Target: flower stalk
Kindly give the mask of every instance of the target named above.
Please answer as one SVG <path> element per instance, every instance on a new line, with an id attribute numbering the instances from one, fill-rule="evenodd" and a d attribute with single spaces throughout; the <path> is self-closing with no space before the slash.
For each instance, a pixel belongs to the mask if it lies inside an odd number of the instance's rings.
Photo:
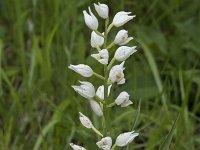
<path id="1" fill-rule="evenodd" d="M 120 134 L 116 139 L 116 140 L 112 147 L 112 139 L 110 136 L 110 131 L 111 129 L 109 125 L 111 121 L 110 116 L 110 110 L 114 107 L 126 107 L 134 103 L 129 99 L 130 95 L 125 91 L 122 92 L 114 99 L 109 97 L 112 85 L 115 84 L 119 85 L 124 84 L 126 80 L 124 72 L 125 68 L 124 66 L 126 58 L 128 58 L 138 50 L 135 50 L 136 46 L 131 47 L 125 46 L 130 41 L 134 38 L 128 36 L 128 31 L 123 29 L 118 32 L 114 40 L 107 46 L 108 38 L 108 34 L 111 30 L 112 27 L 118 27 L 122 26 L 126 23 L 134 18 L 135 16 L 130 16 L 131 12 L 127 12 L 121 11 L 116 14 L 113 19 L 109 26 L 109 7 L 105 4 L 98 3 L 93 5 L 97 13 L 105 22 L 104 26 L 105 30 L 101 33 L 98 29 L 99 23 L 95 15 L 94 15 L 89 6 L 89 13 L 85 9 L 83 12 L 86 25 L 92 30 L 91 35 L 90 43 L 93 48 L 97 50 L 97 53 L 90 54 L 94 59 L 103 66 L 103 75 L 101 75 L 93 71 L 93 70 L 90 66 L 82 64 L 76 65 L 70 65 L 68 68 L 74 71 L 84 77 L 87 78 L 94 76 L 104 82 L 96 90 L 92 83 L 85 81 L 79 81 L 81 85 L 78 86 L 74 85 L 72 87 L 74 90 L 87 100 L 90 105 L 91 109 L 94 113 L 96 115 L 102 119 L 102 129 L 98 130 L 93 124 L 91 120 L 86 116 L 79 111 L 79 119 L 82 125 L 86 128 L 90 129 L 102 138 L 101 140 L 96 143 L 99 149 L 106 150 L 115 150 L 116 147 L 123 147 L 129 144 L 139 134 L 132 131 Z M 110 57 L 108 49 L 112 49 L 114 45 L 119 46 L 115 52 L 114 56 Z M 72 143 L 69 145 L 75 150 L 86 150 L 84 147 L 76 145 Z M 115 61 L 120 62 L 120 64 L 114 65 Z"/>

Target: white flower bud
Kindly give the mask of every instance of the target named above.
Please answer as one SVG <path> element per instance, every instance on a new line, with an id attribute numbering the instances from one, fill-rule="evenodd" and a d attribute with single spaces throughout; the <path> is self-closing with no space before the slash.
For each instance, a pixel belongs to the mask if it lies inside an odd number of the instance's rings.
<path id="1" fill-rule="evenodd" d="M 126 92 L 121 92 L 117 98 L 116 97 L 115 102 L 117 105 L 121 105 L 121 107 L 126 107 L 131 104 L 132 104 L 132 101 L 129 100 L 129 94 Z"/>
<path id="2" fill-rule="evenodd" d="M 102 64 L 105 64 L 103 65 L 108 64 L 109 56 L 108 50 L 106 49 L 102 49 L 101 52 L 100 50 L 98 54 L 92 54 L 91 56 L 96 59 L 96 60 Z"/>
<path id="3" fill-rule="evenodd" d="M 132 142 L 135 137 L 139 135 L 139 133 L 134 133 L 134 131 L 130 131 L 132 132 L 128 132 L 120 134 L 117 138 L 115 144 L 120 147 L 126 146 L 127 145 L 131 142 Z"/>
<path id="4" fill-rule="evenodd" d="M 127 12 L 121 11 L 119 12 L 115 15 L 112 23 L 113 23 L 113 25 L 117 27 L 122 26 L 129 21 L 135 17 L 135 15 L 133 16 L 127 16 L 132 12 Z"/>
<path id="5" fill-rule="evenodd" d="M 99 86 L 99 87 L 96 92 L 96 96 L 97 96 L 102 100 L 104 100 L 104 85 L 103 85 Z M 111 86 L 113 85 L 109 85 L 108 88 L 108 95 L 109 97 Z"/>
<path id="6" fill-rule="evenodd" d="M 95 101 L 91 99 L 90 101 L 90 105 L 92 109 L 97 116 L 103 116 L 103 113 L 101 108 L 99 104 Z"/>
<path id="7" fill-rule="evenodd" d="M 72 86 L 73 89 L 82 96 L 87 99 L 90 99 L 94 97 L 95 95 L 95 89 L 93 85 L 89 82 L 78 81 L 82 84 L 79 86 Z"/>
<path id="8" fill-rule="evenodd" d="M 96 143 L 99 148 L 103 150 L 110 150 L 112 145 L 112 141 L 111 137 L 104 137 L 106 138 L 102 138 L 101 141 L 100 141 Z"/>
<path id="9" fill-rule="evenodd" d="M 97 48 L 98 46 L 101 47 L 102 46 L 104 42 L 104 38 L 101 36 L 97 34 L 93 31 L 92 30 L 91 37 L 91 45 L 93 48 Z"/>
<path id="10" fill-rule="evenodd" d="M 77 73 L 83 76 L 84 77 L 91 77 L 93 74 L 93 70 L 87 65 L 81 64 L 77 65 L 73 65 L 69 64 L 71 65 L 67 67 L 70 69 L 71 69 Z"/>
<path id="11" fill-rule="evenodd" d="M 105 4 L 98 3 L 98 5 L 96 4 L 94 4 L 96 10 L 99 16 L 103 18 L 104 19 L 106 19 L 108 17 L 109 9 L 107 5 Z"/>
<path id="12" fill-rule="evenodd" d="M 83 147 L 79 146 L 72 143 L 70 143 L 70 145 L 73 149 L 74 150 L 87 150 Z"/>
<path id="13" fill-rule="evenodd" d="M 89 6 L 89 15 L 86 11 L 86 10 L 83 11 L 84 17 L 85 22 L 88 27 L 92 30 L 97 30 L 98 26 L 98 20 L 97 19 L 92 12 Z"/>
<path id="14" fill-rule="evenodd" d="M 117 84 L 124 84 L 125 82 L 124 74 L 123 71 L 125 68 L 123 66 L 125 62 L 123 61 L 120 65 L 116 65 L 111 68 L 109 75 L 109 77 L 112 83 L 117 82 Z"/>
<path id="15" fill-rule="evenodd" d="M 92 123 L 89 118 L 84 115 L 80 112 L 79 113 L 79 117 L 80 121 L 84 127 L 89 128 L 93 128 L 94 127 Z"/>
<path id="16" fill-rule="evenodd" d="M 128 37 L 128 31 L 124 30 L 120 30 L 117 34 L 115 38 L 114 43 L 118 45 L 125 45 L 126 44 L 134 38 L 132 37 Z"/>
<path id="17" fill-rule="evenodd" d="M 136 48 L 136 46 L 130 47 L 126 46 L 122 46 L 118 48 L 115 53 L 114 58 L 119 61 L 124 61 L 125 60 L 131 55 L 137 51 L 135 48 Z"/>

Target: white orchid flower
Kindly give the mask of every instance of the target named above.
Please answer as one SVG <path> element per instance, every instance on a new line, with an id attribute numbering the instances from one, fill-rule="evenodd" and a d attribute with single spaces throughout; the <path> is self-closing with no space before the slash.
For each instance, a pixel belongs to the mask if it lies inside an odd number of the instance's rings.
<path id="1" fill-rule="evenodd" d="M 125 82 L 125 80 L 123 70 L 126 68 L 123 67 L 125 62 L 123 61 L 120 65 L 116 65 L 111 68 L 109 75 L 109 77 L 112 83 L 117 82 L 117 84 L 124 84 Z"/>
<path id="2" fill-rule="evenodd" d="M 121 92 L 117 98 L 116 97 L 115 102 L 117 105 L 121 105 L 121 107 L 127 107 L 129 105 L 133 104 L 132 101 L 129 100 L 129 96 L 130 96 L 127 92 L 123 91 L 125 92 Z"/>
<path id="3" fill-rule="evenodd" d="M 112 24 L 117 27 L 123 26 L 124 24 L 131 20 L 135 17 L 135 15 L 131 16 L 128 15 L 132 13 L 131 12 L 127 12 L 121 11 L 117 13 L 114 17 Z"/>
<path id="4" fill-rule="evenodd" d="M 129 132 L 128 132 L 120 134 L 117 138 L 115 144 L 120 147 L 123 147 L 127 145 L 133 141 L 133 139 L 139 135 L 139 133 L 136 133 L 133 131 Z"/>
<path id="5" fill-rule="evenodd" d="M 72 143 L 70 143 L 70 147 L 71 146 L 73 150 L 87 150 L 83 147 L 79 146 Z"/>
<path id="6" fill-rule="evenodd" d="M 94 97 L 95 95 L 95 89 L 93 85 L 89 82 L 82 81 L 78 81 L 82 84 L 79 86 L 77 86 L 73 85 L 72 88 L 78 93 L 82 96 L 87 99 L 90 99 Z"/>
<path id="7" fill-rule="evenodd" d="M 84 77 L 91 77 L 93 74 L 93 70 L 91 69 L 92 68 L 87 65 L 82 64 L 76 65 L 71 65 L 71 63 L 69 67 L 68 65 L 68 68 L 83 76 Z"/>
<path id="8" fill-rule="evenodd" d="M 136 46 L 130 47 L 126 46 L 122 46 L 118 48 L 115 53 L 114 58 L 119 61 L 124 61 L 125 60 L 131 55 L 137 51 L 135 48 L 136 48 Z"/>
<path id="9" fill-rule="evenodd" d="M 97 34 L 93 31 L 92 30 L 91 37 L 91 46 L 94 48 L 101 47 L 104 43 L 104 38 L 101 36 Z M 104 34 L 103 32 L 102 35 Z"/>
<path id="10" fill-rule="evenodd" d="M 126 44 L 134 38 L 132 37 L 128 37 L 128 31 L 127 31 L 123 29 L 124 30 L 120 30 L 117 34 L 115 38 L 114 43 L 118 45 L 125 45 Z"/>
<path id="11" fill-rule="evenodd" d="M 80 112 L 79 113 L 79 119 L 83 126 L 87 128 L 89 128 L 89 129 L 94 127 L 92 123 L 89 118 L 84 115 Z"/>
<path id="12" fill-rule="evenodd" d="M 91 99 L 92 100 L 89 100 L 91 108 L 97 116 L 103 116 L 103 112 L 99 104 L 95 101 Z"/>
<path id="13" fill-rule="evenodd" d="M 104 100 L 104 85 L 103 85 L 99 86 L 99 87 L 96 92 L 96 96 L 100 98 L 102 100 Z M 108 95 L 109 97 L 111 86 L 113 85 L 109 85 L 108 88 Z"/>
<path id="14" fill-rule="evenodd" d="M 106 4 L 102 4 L 98 2 L 98 6 L 97 4 L 94 4 L 96 10 L 98 14 L 98 15 L 104 19 L 106 19 L 108 17 L 109 9 L 107 5 Z"/>
<path id="15" fill-rule="evenodd" d="M 112 145 L 112 141 L 111 137 L 104 137 L 106 138 L 102 138 L 99 142 L 96 143 L 99 148 L 103 150 L 110 150 Z"/>
<path id="16" fill-rule="evenodd" d="M 89 6 L 89 15 L 86 10 L 83 11 L 84 17 L 85 22 L 88 27 L 92 30 L 97 30 L 98 26 L 98 20 L 97 19 L 92 12 Z"/>
<path id="17" fill-rule="evenodd" d="M 104 49 L 100 50 L 98 54 L 92 54 L 91 56 L 96 59 L 96 60 L 102 64 L 106 65 L 107 63 L 108 65 L 109 55 L 108 50 L 107 49 Z"/>

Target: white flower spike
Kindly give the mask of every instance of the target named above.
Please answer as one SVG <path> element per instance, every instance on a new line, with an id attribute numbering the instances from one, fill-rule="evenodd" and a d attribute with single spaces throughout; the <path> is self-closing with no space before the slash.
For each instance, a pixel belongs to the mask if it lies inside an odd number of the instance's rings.
<path id="1" fill-rule="evenodd" d="M 100 117 L 101 116 L 103 116 L 103 112 L 99 104 L 95 101 L 91 99 L 92 100 L 88 100 L 90 101 L 90 105 L 95 114 Z"/>
<path id="2" fill-rule="evenodd" d="M 90 129 L 94 127 L 92 123 L 89 118 L 84 115 L 80 112 L 79 113 L 79 119 L 83 126 Z"/>
<path id="3" fill-rule="evenodd" d="M 89 15 L 86 11 L 86 10 L 83 11 L 84 17 L 85 22 L 88 27 L 92 30 L 97 30 L 98 26 L 98 20 L 97 19 L 92 12 L 89 6 Z"/>
<path id="4" fill-rule="evenodd" d="M 103 85 L 99 86 L 99 87 L 96 92 L 96 96 L 100 98 L 102 100 L 104 100 L 104 85 Z M 111 86 L 113 85 L 109 85 L 108 88 L 108 95 L 109 97 Z"/>
<path id="5" fill-rule="evenodd" d="M 70 147 L 71 146 L 73 150 L 87 150 L 83 147 L 79 146 L 72 143 L 70 143 Z"/>
<path id="6" fill-rule="evenodd" d="M 74 86 L 73 84 L 72 88 L 78 93 L 82 96 L 87 99 L 90 99 L 94 97 L 95 95 L 95 89 L 93 85 L 89 82 L 79 81 L 81 84 L 80 86 Z"/>
<path id="7" fill-rule="evenodd" d="M 126 46 L 122 46 L 118 48 L 115 53 L 114 58 L 119 61 L 124 61 L 125 60 L 130 56 L 138 50 L 134 49 L 136 48 L 136 46 L 130 47 Z"/>
<path id="8" fill-rule="evenodd" d="M 109 9 L 107 5 L 105 4 L 98 3 L 98 5 L 94 3 L 95 8 L 99 16 L 103 18 L 104 19 L 106 19 L 108 17 Z"/>
<path id="9" fill-rule="evenodd" d="M 100 36 L 93 31 L 92 30 L 91 37 L 91 46 L 94 48 L 101 47 L 102 46 L 104 42 L 104 38 L 101 36 Z"/>
<path id="10" fill-rule="evenodd" d="M 102 64 L 106 65 L 107 63 L 108 65 L 109 55 L 108 50 L 107 49 L 104 49 L 100 50 L 98 54 L 92 54 L 91 56 L 96 59 L 96 60 Z"/>
<path id="11" fill-rule="evenodd" d="M 110 150 L 112 145 L 112 141 L 111 137 L 104 137 L 106 138 L 102 138 L 101 141 L 100 141 L 96 143 L 99 148 L 103 150 Z"/>
<path id="12" fill-rule="evenodd" d="M 121 92 L 119 95 L 115 100 L 115 102 L 117 105 L 121 105 L 121 107 L 126 107 L 131 104 L 133 104 L 132 101 L 129 100 L 129 94 L 128 93 L 124 91 L 125 92 Z"/>
<path id="13" fill-rule="evenodd" d="M 128 132 L 120 134 L 117 138 L 115 144 L 120 147 L 123 147 L 127 145 L 133 141 L 133 139 L 139 135 L 139 133 L 136 133 L 133 131 L 129 132 Z"/>
<path id="14" fill-rule="evenodd" d="M 109 77 L 112 83 L 117 82 L 117 84 L 124 84 L 125 82 L 124 74 L 123 71 L 125 68 L 123 66 L 125 62 L 124 60 L 120 65 L 116 65 L 111 68 L 109 75 Z"/>
<path id="15" fill-rule="evenodd" d="M 131 20 L 135 17 L 135 15 L 131 16 L 128 15 L 132 13 L 131 12 L 127 12 L 121 11 L 117 13 L 114 17 L 112 24 L 117 27 L 123 26 L 124 24 Z"/>
<path id="16" fill-rule="evenodd" d="M 132 37 L 128 37 L 128 31 L 124 30 L 120 30 L 117 34 L 115 38 L 114 43 L 118 45 L 125 45 L 126 44 L 134 38 Z"/>
<path id="17" fill-rule="evenodd" d="M 68 65 L 68 68 L 83 76 L 84 77 L 91 77 L 93 74 L 93 70 L 87 65 L 82 64 L 76 65 L 71 65 L 71 63 L 69 67 Z"/>

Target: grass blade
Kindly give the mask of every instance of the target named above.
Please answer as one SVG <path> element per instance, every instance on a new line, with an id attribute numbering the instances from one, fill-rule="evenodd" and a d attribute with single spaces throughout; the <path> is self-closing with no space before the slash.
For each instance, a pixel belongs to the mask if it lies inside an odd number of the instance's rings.
<path id="1" fill-rule="evenodd" d="M 175 121 L 174 122 L 172 127 L 170 131 L 164 141 L 159 148 L 159 150 L 169 150 L 169 148 L 173 135 L 175 130 L 176 124 L 179 118 L 179 114 L 178 114 Z"/>

